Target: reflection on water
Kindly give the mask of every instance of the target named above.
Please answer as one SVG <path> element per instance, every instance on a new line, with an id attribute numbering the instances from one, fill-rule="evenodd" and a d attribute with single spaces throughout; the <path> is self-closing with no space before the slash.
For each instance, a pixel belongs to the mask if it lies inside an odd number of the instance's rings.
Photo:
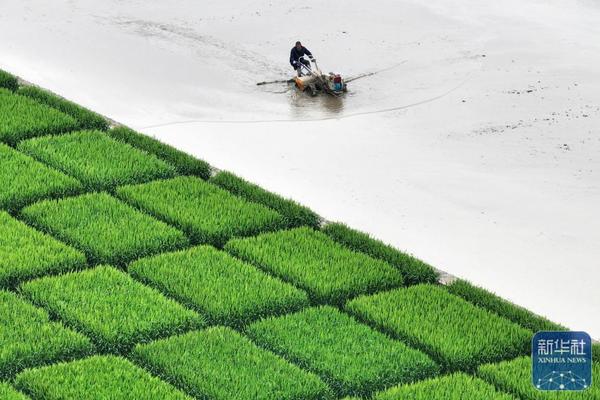
<path id="1" fill-rule="evenodd" d="M 277 83 L 270 85 L 265 85 L 261 87 L 262 91 L 278 96 L 286 97 L 289 104 L 289 119 L 298 120 L 342 116 L 345 107 L 345 103 L 352 97 L 352 93 L 348 92 L 338 97 L 324 93 L 320 93 L 316 96 L 311 96 L 307 93 L 300 92 L 293 83 Z"/>
<path id="2" fill-rule="evenodd" d="M 307 93 L 303 93 L 296 89 L 294 85 L 290 83 L 290 88 L 288 93 L 290 108 L 290 113 L 292 118 L 297 119 L 314 118 L 315 116 L 324 117 L 329 117 L 343 114 L 344 109 L 344 102 L 346 94 L 338 97 L 326 94 L 327 93 L 320 93 L 316 96 L 311 96 Z"/>

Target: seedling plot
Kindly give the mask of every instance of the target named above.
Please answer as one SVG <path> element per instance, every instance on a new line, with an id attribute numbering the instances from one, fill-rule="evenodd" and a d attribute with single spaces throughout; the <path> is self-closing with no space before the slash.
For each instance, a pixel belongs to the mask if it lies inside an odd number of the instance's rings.
<path id="1" fill-rule="evenodd" d="M 13 218 L 5 212 L 0 212 L 0 287 L 12 287 L 22 281 L 48 274 L 64 272 L 82 268 L 86 265 L 85 256 L 80 252 L 56 240 L 50 236 L 42 233 Z"/>
<path id="2" fill-rule="evenodd" d="M 513 400 L 512 396 L 498 391 L 491 385 L 477 378 L 461 373 L 454 374 L 406 385 L 398 386 L 375 395 L 372 400 L 398 400 L 411 399 L 434 400 L 475 400 L 479 399 L 484 400 Z"/>
<path id="3" fill-rule="evenodd" d="M 175 250 L 189 245 L 187 239 L 182 232 L 137 210 L 105 193 L 95 193 L 64 199 L 39 202 L 23 209 L 21 215 L 35 226 L 52 234 L 84 251 L 92 264 L 105 263 L 124 265 L 131 260 L 161 252 Z"/>
<path id="4" fill-rule="evenodd" d="M 29 400 L 29 398 L 23 394 L 17 391 L 9 385 L 6 383 L 0 382 L 0 398 L 4 400 Z"/>
<path id="5" fill-rule="evenodd" d="M 584 391 L 578 392 L 558 392 L 540 391 L 533 385 L 531 372 L 532 362 L 530 357 L 520 357 L 513 360 L 505 361 L 495 364 L 488 364 L 480 366 L 477 372 L 478 376 L 494 385 L 502 390 L 513 394 L 519 398 L 525 400 L 557 400 L 561 399 L 576 400 L 600 400 L 600 364 L 594 363 L 592 367 L 592 385 Z"/>
<path id="6" fill-rule="evenodd" d="M 205 179 L 209 178 L 211 171 L 209 164 L 154 138 L 134 131 L 126 127 L 116 127 L 108 131 L 107 134 L 116 140 L 125 143 L 154 155 L 174 166 L 179 174 L 186 175 L 194 175 L 199 176 Z"/>
<path id="7" fill-rule="evenodd" d="M 439 369 L 428 356 L 358 322 L 349 316 L 329 306 L 322 306 L 275 318 L 271 317 L 250 325 L 247 329 L 247 334 L 257 343 L 318 374 L 336 391 L 339 396 L 350 395 L 366 396 L 373 392 L 397 384 L 410 382 L 435 375 Z"/>
<path id="8" fill-rule="evenodd" d="M 195 309 L 205 316 L 210 324 L 222 324 L 240 328 L 248 322 L 265 316 L 296 311 L 308 305 L 308 296 L 304 292 L 269 275 L 252 266 L 232 257 L 226 253 L 209 246 L 201 246 L 187 250 L 159 255 L 139 260 L 130 265 L 129 272 L 136 278 L 158 289 L 190 307 Z"/>
<path id="9" fill-rule="evenodd" d="M 229 191 L 234 194 L 251 201 L 265 205 L 277 211 L 284 217 L 286 227 L 290 228 L 305 225 L 317 228 L 320 223 L 320 218 L 316 213 L 292 200 L 286 199 L 276 194 L 272 193 L 233 174 L 225 171 L 218 173 L 210 179 L 211 182 Z"/>
<path id="10" fill-rule="evenodd" d="M 101 266 L 92 269 L 60 276 L 42 278 L 23 284 L 21 289 L 25 296 L 35 303 L 45 308 L 69 325 L 90 336 L 101 350 L 117 353 L 125 352 L 138 342 L 145 342 L 158 338 L 202 326 L 202 319 L 198 314 L 165 297 L 161 293 L 134 280 L 130 276 L 111 267 Z"/>
<path id="11" fill-rule="evenodd" d="M 86 129 L 94 129 L 107 130 L 109 125 L 107 120 L 103 117 L 85 108 L 43 89 L 33 86 L 26 86 L 19 88 L 18 93 L 24 96 L 34 99 L 34 100 L 59 110 L 72 117 L 78 122 L 79 128 Z"/>
<path id="12" fill-rule="evenodd" d="M 317 376 L 302 370 L 298 367 L 265 350 L 258 347 L 249 340 L 233 330 L 223 327 L 215 327 L 202 331 L 198 331 L 136 347 L 133 354 L 134 358 L 148 369 L 198 398 L 220 400 L 269 400 L 273 399 L 284 400 L 314 400 L 331 398 L 330 390 Z"/>
<path id="13" fill-rule="evenodd" d="M 99 190 L 109 189 L 119 185 L 144 182 L 160 178 L 167 178 L 175 175 L 175 168 L 153 155 L 144 152 L 124 143 L 115 140 L 100 131 L 82 131 L 60 136 L 49 136 L 32 139 L 19 144 L 18 148 L 29 155 L 80 180 L 88 189 Z"/>
<path id="14" fill-rule="evenodd" d="M 543 331 L 562 331 L 567 329 L 544 318 L 536 315 L 530 311 L 511 303 L 484 289 L 474 286 L 468 282 L 459 279 L 447 286 L 449 292 L 461 297 L 475 305 L 486 309 L 510 320 L 534 332 Z"/>
<path id="15" fill-rule="evenodd" d="M 336 241 L 355 251 L 362 252 L 371 256 L 385 261 L 400 270 L 407 285 L 422 283 L 434 283 L 438 281 L 439 276 L 433 267 L 410 255 L 402 252 L 380 241 L 370 237 L 368 234 L 352 229 L 340 223 L 333 223 L 326 226 L 321 230 Z"/>
<path id="16" fill-rule="evenodd" d="M 122 187 L 117 189 L 118 196 L 124 200 L 178 227 L 188 234 L 193 243 L 206 243 L 218 246 L 223 245 L 230 237 L 252 235 L 265 231 L 275 230 L 282 226 L 282 217 L 276 212 L 261 205 L 243 200 L 216 186 L 194 177 L 179 177 L 172 179 L 139 185 Z"/>
<path id="17" fill-rule="evenodd" d="M 12 293 L 0 290 L 0 378 L 5 379 L 9 378 L 22 369 L 38 366 L 43 364 L 85 356 L 93 352 L 93 346 L 87 338 L 77 333 L 67 329 L 58 323 L 50 322 L 47 313 L 43 310 L 39 309 Z"/>
<path id="18" fill-rule="evenodd" d="M 396 269 L 383 261 L 372 258 L 364 254 L 351 251 L 335 242 L 324 234 L 305 227 L 266 234 L 251 238 L 231 240 L 225 247 L 228 252 L 288 281 L 308 291 L 312 299 L 318 303 L 333 303 L 340 304 L 349 297 L 391 288 L 402 285 L 402 276 Z"/>
<path id="19" fill-rule="evenodd" d="M 14 91 L 18 89 L 18 79 L 13 75 L 5 71 L 1 70 L 0 71 L 0 88 L 4 88 L 10 90 L 10 91 Z"/>
<path id="20" fill-rule="evenodd" d="M 14 382 L 16 386 L 36 399 L 53 400 L 95 400 L 99 399 L 116 400 L 190 400 L 192 399 L 169 384 L 164 382 L 123 358 L 114 356 L 95 356 L 86 359 L 25 371 L 18 375 Z"/>
<path id="21" fill-rule="evenodd" d="M 34 160 L 30 157 L 0 143 L 0 209 L 15 211 L 28 204 L 46 197 L 57 197 L 71 195 L 82 191 L 82 186 L 77 180 Z"/>
<path id="22" fill-rule="evenodd" d="M 14 146 L 18 141 L 36 136 L 61 133 L 76 129 L 78 125 L 76 121 L 71 117 L 54 109 L 23 96 L 15 94 L 7 89 L 0 88 L 0 142 L 4 142 Z"/>
<path id="23" fill-rule="evenodd" d="M 527 353 L 530 348 L 532 332 L 517 325 L 488 311 L 477 307 L 449 293 L 442 287 L 431 285 L 418 285 L 358 298 L 346 304 L 346 310 L 361 319 L 424 351 L 440 362 L 446 370 L 472 370 L 482 363 L 506 359 Z"/>

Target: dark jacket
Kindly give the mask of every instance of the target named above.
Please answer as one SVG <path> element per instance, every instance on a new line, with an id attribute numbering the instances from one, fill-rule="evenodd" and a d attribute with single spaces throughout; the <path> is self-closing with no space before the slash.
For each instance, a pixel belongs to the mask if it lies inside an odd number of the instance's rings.
<path id="1" fill-rule="evenodd" d="M 296 66 L 295 65 L 299 58 L 300 58 L 305 55 L 311 56 L 312 58 L 312 53 L 306 48 L 303 46 L 299 51 L 295 46 L 291 49 L 290 58 L 290 63 L 292 66 Z"/>

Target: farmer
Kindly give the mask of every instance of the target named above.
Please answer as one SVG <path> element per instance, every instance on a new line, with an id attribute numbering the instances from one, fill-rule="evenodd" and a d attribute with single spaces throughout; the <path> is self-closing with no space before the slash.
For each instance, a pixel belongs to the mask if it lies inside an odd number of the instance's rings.
<path id="1" fill-rule="evenodd" d="M 298 76 L 302 76 L 301 69 L 301 63 L 305 65 L 310 65 L 309 61 L 302 57 L 307 54 L 311 60 L 315 61 L 311 53 L 306 47 L 302 46 L 301 42 L 297 41 L 295 45 L 291 50 L 290 57 L 290 63 L 297 72 Z"/>

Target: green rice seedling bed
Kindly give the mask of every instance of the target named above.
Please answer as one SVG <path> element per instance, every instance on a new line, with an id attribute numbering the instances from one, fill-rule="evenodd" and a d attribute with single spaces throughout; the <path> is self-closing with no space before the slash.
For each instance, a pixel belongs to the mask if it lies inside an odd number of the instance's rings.
<path id="1" fill-rule="evenodd" d="M 33 86 L 24 86 L 18 89 L 19 94 L 30 98 L 40 103 L 44 104 L 60 111 L 74 118 L 78 123 L 78 128 L 83 129 L 95 129 L 104 130 L 108 129 L 109 123 L 105 118 L 85 108 L 41 88 Z"/>
<path id="2" fill-rule="evenodd" d="M 461 297 L 475 305 L 486 309 L 510 320 L 534 332 L 543 331 L 562 331 L 567 329 L 544 318 L 536 315 L 530 311 L 516 305 L 482 288 L 477 287 L 464 280 L 459 279 L 447 286 L 449 292 Z"/>
<path id="3" fill-rule="evenodd" d="M 43 198 L 73 195 L 82 191 L 83 187 L 77 180 L 34 160 L 34 159 L 11 148 L 4 144 L 0 143 L 0 208 L 13 212 L 31 203 Z"/>
<path id="4" fill-rule="evenodd" d="M 180 249 L 188 245 L 187 239 L 182 232 L 137 210 L 105 193 L 93 193 L 59 200 L 48 200 L 33 204 L 23 209 L 20 215 L 33 225 L 84 251 L 91 264 L 107 263 L 121 266 L 132 260 L 162 252 Z"/>
<path id="5" fill-rule="evenodd" d="M 33 399 L 54 400 L 171 400 L 193 400 L 169 384 L 151 375 L 143 369 L 120 357 L 112 356 L 95 356 L 90 358 L 24 371 L 15 378 L 15 385 L 23 391 L 31 395 Z"/>
<path id="6" fill-rule="evenodd" d="M 531 357 L 520 357 L 509 361 L 505 361 L 495 364 L 488 364 L 480 366 L 477 373 L 480 377 L 502 390 L 512 394 L 523 400 L 600 400 L 600 364 L 595 362 L 592 366 L 592 385 L 587 389 L 583 391 L 564 391 L 560 392 L 550 391 L 540 391 L 533 385 L 531 372 L 532 364 Z"/>
<path id="7" fill-rule="evenodd" d="M 121 353 L 130 349 L 134 344 L 200 327 L 204 324 L 201 317 L 196 313 L 165 297 L 161 293 L 134 280 L 128 275 L 111 267 L 100 266 L 90 270 L 65 274 L 60 276 L 42 278 L 25 283 L 21 287 L 22 293 L 34 303 L 43 307 L 69 325 L 89 336 L 101 350 L 116 353 Z"/>
<path id="8" fill-rule="evenodd" d="M 513 400 L 514 398 L 508 394 L 497 391 L 495 387 L 475 377 L 461 373 L 454 373 L 454 374 L 422 381 L 416 383 L 398 386 L 374 395 L 373 400 L 404 400 L 408 399 L 415 400 Z"/>
<path id="9" fill-rule="evenodd" d="M 5 400 L 29 400 L 29 398 L 23 394 L 17 391 L 9 385 L 6 383 L 0 382 L 0 399 Z"/>
<path id="10" fill-rule="evenodd" d="M 0 69 L 0 88 L 8 89 L 9 90 L 14 92 L 19 88 L 18 79 L 13 75 L 5 71 Z"/>
<path id="11" fill-rule="evenodd" d="M 156 179 L 175 176 L 175 168 L 153 155 L 146 153 L 131 146 L 113 139 L 100 131 L 81 131 L 64 135 L 35 138 L 19 143 L 18 149 L 51 166 L 79 179 L 88 189 L 97 190 L 110 189 L 119 185 L 144 182 Z"/>
<path id="12" fill-rule="evenodd" d="M 316 376 L 307 372 L 271 353 L 258 347 L 249 340 L 233 330 L 223 327 L 215 327 L 202 331 L 198 331 L 135 347 L 133 354 L 134 359 L 148 369 L 197 398 L 219 400 L 268 400 L 272 399 L 285 400 L 318 400 L 331 398 L 330 389 Z"/>
<path id="13" fill-rule="evenodd" d="M 246 332 L 256 343 L 320 375 L 336 392 L 340 396 L 350 395 L 365 396 L 375 391 L 384 389 L 396 384 L 406 383 L 432 376 L 438 372 L 438 367 L 428 356 L 365 325 L 358 323 L 351 317 L 330 306 L 321 306 L 304 310 L 297 313 L 275 318 L 271 317 L 252 324 L 247 327 Z"/>
<path id="14" fill-rule="evenodd" d="M 224 247 L 228 252 L 308 291 L 311 299 L 317 303 L 327 303 L 342 304 L 347 298 L 361 294 L 374 292 L 402 285 L 402 276 L 396 269 L 383 261 L 372 258 L 364 254 L 352 251 L 335 242 L 324 234 L 307 227 L 302 227 L 286 231 L 264 234 L 256 237 L 232 240 Z"/>
<path id="15" fill-rule="evenodd" d="M 345 309 L 359 318 L 428 353 L 443 366 L 445 370 L 473 370 L 480 364 L 506 359 L 525 354 L 529 351 L 532 333 L 516 324 L 486 310 L 477 307 L 456 296 L 449 293 L 442 287 L 428 284 L 423 284 L 358 298 L 348 302 Z"/>
<path id="16" fill-rule="evenodd" d="M 210 176 L 211 170 L 209 164 L 158 140 L 152 137 L 136 132 L 129 128 L 123 126 L 110 129 L 107 134 L 114 139 L 130 145 L 146 152 L 152 154 L 174 166 L 179 174 L 186 175 L 195 175 L 207 180 Z"/>
<path id="17" fill-rule="evenodd" d="M 398 268 L 402 273 L 406 284 L 409 285 L 420 283 L 436 283 L 439 277 L 439 275 L 434 268 L 420 260 L 412 256 L 402 252 L 382 242 L 371 237 L 367 234 L 350 228 L 343 224 L 337 223 L 332 223 L 323 227 L 322 231 L 338 242 L 348 247 L 353 250 L 365 253 L 375 258 L 381 259 Z"/>
<path id="18" fill-rule="evenodd" d="M 20 370 L 52 362 L 86 356 L 94 350 L 93 346 L 87 338 L 80 334 L 67 329 L 58 323 L 50 322 L 49 317 L 46 312 L 33 306 L 13 293 L 0 290 L 0 379 L 10 378 Z"/>
<path id="19" fill-rule="evenodd" d="M 218 173 L 210 179 L 211 182 L 227 190 L 236 195 L 251 201 L 262 204 L 277 211 L 284 217 L 286 226 L 290 228 L 304 225 L 318 228 L 320 222 L 320 218 L 316 213 L 292 200 L 284 198 L 247 181 L 229 172 L 223 171 Z"/>
<path id="20" fill-rule="evenodd" d="M 83 268 L 87 264 L 84 254 L 56 240 L 50 236 L 40 232 L 15 219 L 5 212 L 0 212 L 0 287 L 13 287 L 22 281 L 35 278 L 44 275 L 65 272 Z"/>
<path id="21" fill-rule="evenodd" d="M 16 94 L 6 89 L 0 88 L 0 141 L 14 146 L 18 141 L 29 138 L 42 135 L 62 133 L 76 129 L 78 125 L 74 119 L 67 115 L 59 111 L 37 102 L 29 98 Z"/>
<path id="22" fill-rule="evenodd" d="M 304 292 L 269 275 L 252 266 L 210 246 L 200 246 L 187 250 L 163 254 L 136 261 L 129 266 L 129 273 L 139 280 L 156 288 L 188 306 L 197 310 L 206 317 L 209 324 L 229 325 L 238 328 L 253 320 L 266 316 L 296 311 L 308 305 L 308 296 Z"/>
<path id="23" fill-rule="evenodd" d="M 282 226 L 282 218 L 278 213 L 259 204 L 248 202 L 216 186 L 196 177 L 185 176 L 167 180 L 151 182 L 146 184 L 126 186 L 117 189 L 118 196 L 124 200 L 178 227 L 188 234 L 193 243 L 206 243 L 221 247 L 230 237 L 253 235 L 263 231 L 275 230 Z"/>

